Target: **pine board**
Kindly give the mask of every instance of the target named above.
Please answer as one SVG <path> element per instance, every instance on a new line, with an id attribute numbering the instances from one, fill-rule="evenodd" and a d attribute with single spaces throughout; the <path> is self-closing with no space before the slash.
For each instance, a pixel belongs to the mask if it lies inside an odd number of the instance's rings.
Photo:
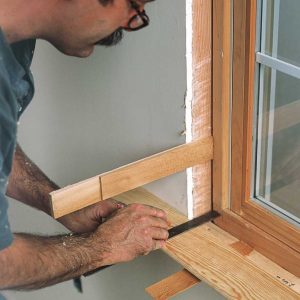
<path id="1" fill-rule="evenodd" d="M 200 279 L 206 282 L 222 294 L 229 299 L 260 299 L 264 300 L 287 299 L 300 299 L 300 282 L 299 278 L 291 274 L 272 262 L 262 255 L 245 244 L 240 244 L 238 240 L 212 223 L 208 223 L 184 233 L 168 241 L 164 251 L 170 256 L 178 262 L 186 269 Z M 140 188 L 126 193 L 114 198 L 127 204 L 134 203 L 142 203 L 158 207 L 166 211 L 169 219 L 173 226 L 184 222 L 188 219 L 155 196 L 145 190 Z"/>

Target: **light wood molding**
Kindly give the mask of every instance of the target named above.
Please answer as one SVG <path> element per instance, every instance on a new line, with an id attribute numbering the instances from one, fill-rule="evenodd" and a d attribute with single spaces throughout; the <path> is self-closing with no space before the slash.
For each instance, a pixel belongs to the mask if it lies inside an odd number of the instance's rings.
<path id="1" fill-rule="evenodd" d="M 199 283 L 200 281 L 199 279 L 189 272 L 184 269 L 183 270 L 171 275 L 168 277 L 150 286 L 145 289 L 152 298 L 156 300 L 166 300 L 171 298 L 181 293 Z"/>
<path id="2" fill-rule="evenodd" d="M 102 174 L 70 186 L 61 189 L 50 194 L 53 216 L 57 218 L 85 207 L 93 204 L 99 201 L 107 199 L 127 191 L 175 173 L 182 171 L 187 168 L 212 160 L 213 156 L 213 145 L 212 136 L 173 148 L 154 155 L 130 164 Z"/>
<path id="3" fill-rule="evenodd" d="M 99 176 L 96 176 L 80 182 L 66 187 L 50 193 L 50 202 L 52 214 L 53 218 L 58 218 L 66 214 L 73 212 L 102 200 L 101 197 L 101 185 L 99 180 Z"/>
<path id="4" fill-rule="evenodd" d="M 194 0 L 192 5 L 192 21 L 193 25 L 192 48 L 192 66 L 193 78 L 192 87 L 193 91 L 192 112 L 192 137 L 194 141 L 212 135 L 212 106 L 211 101 L 212 61 L 212 0 Z M 211 180 L 211 162 L 207 162 L 193 167 L 193 212 L 194 218 L 211 210 L 211 197 L 212 193 Z M 201 28 L 201 33 L 198 32 Z"/>
<path id="5" fill-rule="evenodd" d="M 223 1 L 213 1 L 213 89 L 212 93 L 213 101 L 213 129 L 214 145 L 213 176 L 213 209 L 220 211 L 229 207 L 230 165 L 230 122 L 229 118 L 230 112 L 230 105 L 231 65 L 231 0 L 225 0 Z"/>
<path id="6" fill-rule="evenodd" d="M 300 279 L 287 271 L 267 258 L 245 243 L 240 244 L 239 240 L 212 223 L 207 223 L 182 234 L 168 241 L 164 251 L 178 262 L 186 269 L 200 279 L 206 282 L 222 294 L 229 299 L 260 299 L 264 300 L 285 299 L 299 299 L 300 295 Z M 173 226 L 185 222 L 187 218 L 172 208 L 167 204 L 152 194 L 143 189 L 137 189 L 123 194 L 116 197 L 116 199 L 127 204 L 136 203 L 142 203 L 158 207 L 166 211 L 169 218 Z"/>

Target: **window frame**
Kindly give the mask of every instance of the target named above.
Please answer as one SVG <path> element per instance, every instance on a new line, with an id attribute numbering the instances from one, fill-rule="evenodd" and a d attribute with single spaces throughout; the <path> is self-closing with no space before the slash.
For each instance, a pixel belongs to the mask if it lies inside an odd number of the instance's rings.
<path id="1" fill-rule="evenodd" d="M 213 1 L 213 77 L 212 81 L 214 154 L 213 169 L 213 207 L 222 213 L 222 217 L 215 222 L 222 228 L 246 242 L 271 259 L 295 275 L 300 277 L 300 230 L 295 226 L 250 199 L 252 174 L 252 138 L 254 99 L 255 58 L 256 38 L 256 0 L 226 0 L 222 1 Z"/>

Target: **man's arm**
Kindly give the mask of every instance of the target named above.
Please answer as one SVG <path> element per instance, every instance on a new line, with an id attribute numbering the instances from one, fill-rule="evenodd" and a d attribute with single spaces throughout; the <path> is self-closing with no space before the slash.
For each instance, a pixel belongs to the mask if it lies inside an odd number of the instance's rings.
<path id="1" fill-rule="evenodd" d="M 137 204 L 133 204 L 117 211 L 115 215 L 99 226 L 93 233 L 85 234 L 67 235 L 51 237 L 43 237 L 24 234 L 16 234 L 13 244 L 4 250 L 0 251 L 0 289 L 35 289 L 47 286 L 73 278 L 101 266 L 108 265 L 131 260 L 140 255 L 146 254 L 153 250 L 163 247 L 168 236 L 166 214 L 161 210 L 148 206 Z"/>
<path id="2" fill-rule="evenodd" d="M 65 236 L 47 237 L 35 236 L 24 234 L 15 234 L 13 244 L 8 248 L 0 252 L 0 266 L 1 270 L 0 283 L 0 289 L 12 289 L 25 290 L 36 289 L 44 287 L 76 277 L 89 270 L 93 269 L 93 261 L 95 266 L 105 264 L 105 253 L 92 253 L 91 241 L 88 236 Z"/>
<path id="3" fill-rule="evenodd" d="M 7 195 L 19 201 L 43 211 L 50 215 L 51 211 L 49 199 L 49 193 L 59 188 L 54 182 L 53 182 L 28 158 L 19 145 L 17 145 L 14 157 L 12 169 L 9 179 L 9 183 L 7 189 Z M 101 223 L 103 218 L 105 218 L 124 206 L 123 204 L 113 199 L 109 199 L 98 203 L 75 212 L 58 219 L 59 222 L 73 232 L 81 233 L 90 232 L 96 229 Z"/>
<path id="4" fill-rule="evenodd" d="M 48 214 L 52 213 L 51 212 L 51 208 L 49 206 L 49 199 L 48 194 L 53 191 L 59 188 L 56 184 L 49 179 L 33 162 L 28 158 L 19 145 L 17 145 L 15 153 L 13 162 L 12 171 L 9 177 L 9 181 L 7 189 L 7 195 L 12 198 L 43 211 Z"/>

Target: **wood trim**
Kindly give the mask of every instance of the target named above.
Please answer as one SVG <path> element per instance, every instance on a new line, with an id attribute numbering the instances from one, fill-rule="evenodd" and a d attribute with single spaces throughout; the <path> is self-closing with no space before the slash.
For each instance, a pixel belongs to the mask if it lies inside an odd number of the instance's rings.
<path id="1" fill-rule="evenodd" d="M 213 13 L 213 98 L 213 134 L 214 138 L 213 185 L 213 208 L 222 211 L 223 218 L 217 222 L 217 225 L 241 239 L 294 274 L 299 274 L 299 243 L 300 239 L 299 230 L 290 224 L 249 200 L 250 196 L 250 181 L 252 138 L 252 113 L 254 82 L 254 62 L 255 28 L 256 1 L 234 0 L 233 5 L 234 16 L 233 27 L 233 65 L 232 118 L 231 123 L 232 133 L 231 150 L 232 154 L 231 161 L 231 181 L 222 178 L 225 173 L 227 177 L 229 165 L 224 154 L 229 147 L 224 150 L 221 145 L 228 145 L 230 141 L 230 136 L 221 130 L 228 127 L 230 115 L 226 101 L 226 97 L 222 91 L 223 85 L 227 91 L 230 68 L 228 60 L 224 59 L 220 53 L 226 53 L 230 47 L 224 47 L 224 40 L 230 40 L 230 31 L 228 21 L 227 26 L 222 24 L 230 17 L 230 8 L 224 9 L 225 1 L 215 1 Z M 223 194 L 229 186 L 231 190 L 231 208 L 235 213 L 224 209 L 229 208 L 227 193 Z M 225 73 L 228 77 L 221 75 Z"/>
<path id="2" fill-rule="evenodd" d="M 173 148 L 154 155 L 111 171 L 72 185 L 51 193 L 50 198 L 53 216 L 57 218 L 75 211 L 102 200 L 108 199 L 124 192 L 146 184 L 158 179 L 162 178 L 181 171 L 187 168 L 212 160 L 213 156 L 213 141 L 211 136 L 200 140 L 196 141 Z"/>
<path id="3" fill-rule="evenodd" d="M 58 218 L 74 211 L 80 210 L 82 208 L 98 202 L 102 200 L 101 183 L 100 185 L 99 176 L 96 176 L 80 182 L 66 187 L 58 190 L 54 192 L 50 193 L 50 203 L 52 215 L 54 218 Z"/>
<path id="4" fill-rule="evenodd" d="M 199 279 L 189 272 L 184 269 L 179 271 L 160 281 L 150 286 L 145 289 L 148 294 L 155 300 L 166 300 L 179 294 L 199 283 L 200 281 Z"/>
<path id="5" fill-rule="evenodd" d="M 300 253 L 300 236 L 299 229 L 265 209 L 259 205 L 253 202 L 248 202 L 242 205 L 242 211 L 241 215 L 244 219 L 260 228 L 274 237 L 280 240 L 295 250 Z"/>
<path id="6" fill-rule="evenodd" d="M 252 247 L 288 271 L 296 276 L 300 277 L 300 253 L 294 250 L 288 246 L 284 243 L 265 232 L 251 223 L 247 222 L 243 217 L 241 217 L 229 210 L 224 210 L 222 213 L 222 217 L 215 221 L 216 225 L 217 225 L 231 234 L 235 236 L 239 239 L 244 241 Z"/>
<path id="7" fill-rule="evenodd" d="M 245 126 L 247 113 L 247 106 L 246 102 L 247 98 L 247 93 L 246 91 L 248 84 L 252 84 L 246 80 L 250 77 L 246 75 L 248 72 L 248 68 L 247 61 L 250 57 L 246 57 L 246 49 L 249 44 L 249 32 L 250 30 L 247 16 L 248 7 L 249 3 L 255 1 L 238 0 L 234 0 L 233 5 L 234 14 L 233 19 L 234 26 L 233 27 L 233 84 L 232 107 L 232 119 L 231 123 L 232 133 L 232 155 L 231 176 L 232 180 L 231 187 L 231 200 L 232 198 L 231 208 L 235 213 L 240 213 L 241 209 L 241 199 L 244 199 L 245 193 L 246 176 L 241 176 L 241 170 L 245 173 L 246 166 L 243 159 L 239 154 L 245 155 L 247 149 L 245 149 L 245 135 L 247 135 L 247 126 Z"/>
<path id="8" fill-rule="evenodd" d="M 211 96 L 212 54 L 212 0 L 194 0 L 192 7 L 193 13 L 192 20 L 193 24 L 192 51 L 193 92 L 192 113 L 192 136 L 193 140 L 197 140 L 201 138 L 207 137 L 212 135 L 211 117 L 212 111 Z M 193 212 L 194 218 L 211 210 L 212 189 L 211 182 L 211 161 L 206 163 L 193 167 Z M 199 34 L 199 28 L 201 31 Z"/>
<path id="9" fill-rule="evenodd" d="M 279 240 L 285 243 L 290 247 L 300 253 L 300 233 L 299 229 L 274 214 L 270 211 L 254 203 L 250 198 L 252 159 L 252 136 L 253 120 L 254 90 L 255 51 L 256 17 L 256 1 L 234 0 L 234 25 L 233 78 L 232 133 L 232 156 L 231 209 L 245 219 Z"/>
<path id="10" fill-rule="evenodd" d="M 230 128 L 229 119 L 230 111 L 231 59 L 231 0 L 213 1 L 213 89 L 212 93 L 213 97 L 213 126 L 214 148 L 213 173 L 213 205 L 214 209 L 219 211 L 229 207 L 229 194 L 230 178 L 229 174 L 230 152 Z"/>
<path id="11" fill-rule="evenodd" d="M 230 299 L 258 299 L 269 300 L 278 299 L 299 299 L 300 293 L 300 279 L 288 272 L 259 253 L 250 245 L 239 242 L 239 240 L 210 222 L 175 237 L 167 242 L 165 252 L 198 278 L 206 282 L 226 297 Z M 167 204 L 152 194 L 143 189 L 137 189 L 115 197 L 116 199 L 127 204 L 136 203 L 142 203 L 160 208 L 166 211 L 168 218 L 173 226 L 185 222 L 187 218 L 172 208 Z M 289 263 L 294 264 L 296 261 L 295 270 L 300 262 L 299 256 L 295 256 L 287 259 Z M 291 250 L 283 244 L 287 249 L 289 256 Z M 235 225 L 239 228 L 239 222 Z M 259 239 L 263 242 L 258 235 Z"/>

